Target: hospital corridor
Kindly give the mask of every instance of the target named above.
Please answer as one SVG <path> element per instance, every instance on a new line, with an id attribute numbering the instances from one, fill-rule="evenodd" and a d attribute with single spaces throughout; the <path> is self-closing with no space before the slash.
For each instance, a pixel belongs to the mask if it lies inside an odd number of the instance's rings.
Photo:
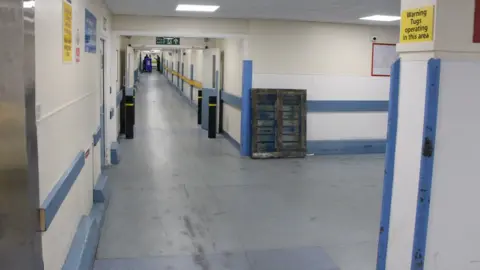
<path id="1" fill-rule="evenodd" d="M 480 0 L 326 0 L 322 1 L 300 0 L 0 0 L 0 270 L 480 270 L 480 218 L 476 214 L 480 201 L 477 171 L 480 129 L 478 125 L 480 91 Z"/>

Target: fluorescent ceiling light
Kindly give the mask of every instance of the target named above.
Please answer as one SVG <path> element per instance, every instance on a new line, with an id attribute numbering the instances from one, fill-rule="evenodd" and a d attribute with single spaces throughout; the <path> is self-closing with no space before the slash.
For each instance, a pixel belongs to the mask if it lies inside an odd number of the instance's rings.
<path id="1" fill-rule="evenodd" d="M 217 5 L 195 5 L 183 4 L 179 4 L 176 9 L 176 11 L 181 11 L 200 12 L 214 12 L 220 7 Z"/>
<path id="2" fill-rule="evenodd" d="M 23 4 L 23 8 L 31 8 L 35 7 L 35 1 L 31 0 L 33 1 L 24 1 Z"/>
<path id="3" fill-rule="evenodd" d="M 360 20 L 380 21 L 384 22 L 388 22 L 397 21 L 401 19 L 401 17 L 397 16 L 379 15 L 372 15 L 374 16 L 369 16 L 360 18 Z"/>

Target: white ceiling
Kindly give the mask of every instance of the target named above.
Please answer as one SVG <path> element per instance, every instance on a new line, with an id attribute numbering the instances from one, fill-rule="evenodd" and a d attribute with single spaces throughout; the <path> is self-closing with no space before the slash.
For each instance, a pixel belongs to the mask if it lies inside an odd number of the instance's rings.
<path id="1" fill-rule="evenodd" d="M 291 20 L 312 21 L 354 23 L 369 23 L 357 19 L 361 17 L 378 14 L 385 15 L 399 15 L 400 11 L 400 0 L 106 0 L 109 7 L 114 14 L 133 15 L 185 16 L 188 17 L 205 17 L 238 18 L 281 19 Z M 175 11 L 177 4 L 212 4 L 219 5 L 220 9 L 216 12 L 206 14 L 178 12 Z"/>

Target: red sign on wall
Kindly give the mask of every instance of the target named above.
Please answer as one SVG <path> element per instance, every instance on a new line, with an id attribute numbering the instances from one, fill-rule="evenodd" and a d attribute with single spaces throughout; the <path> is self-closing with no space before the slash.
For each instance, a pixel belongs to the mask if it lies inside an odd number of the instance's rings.
<path id="1" fill-rule="evenodd" d="M 79 63 L 80 61 L 80 48 L 77 47 L 76 50 L 76 62 Z"/>
<path id="2" fill-rule="evenodd" d="M 480 43 L 480 0 L 475 0 L 475 4 L 474 21 L 474 25 L 473 42 L 476 43 Z"/>

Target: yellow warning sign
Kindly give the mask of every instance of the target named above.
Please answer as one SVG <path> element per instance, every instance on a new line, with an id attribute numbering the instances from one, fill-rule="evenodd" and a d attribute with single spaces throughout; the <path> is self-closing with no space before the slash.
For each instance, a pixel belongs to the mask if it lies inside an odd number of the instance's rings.
<path id="1" fill-rule="evenodd" d="M 433 41 L 433 37 L 434 33 L 433 31 L 434 25 L 434 5 L 425 7 L 407 10 L 402 11 L 401 22 L 400 43 L 407 43 L 420 42 Z"/>
<path id="2" fill-rule="evenodd" d="M 63 1 L 63 62 L 67 63 L 72 62 L 73 56 L 73 48 L 72 41 L 73 43 L 72 36 L 73 36 L 72 31 L 72 6 L 71 4 L 66 2 L 67 1 Z"/>

